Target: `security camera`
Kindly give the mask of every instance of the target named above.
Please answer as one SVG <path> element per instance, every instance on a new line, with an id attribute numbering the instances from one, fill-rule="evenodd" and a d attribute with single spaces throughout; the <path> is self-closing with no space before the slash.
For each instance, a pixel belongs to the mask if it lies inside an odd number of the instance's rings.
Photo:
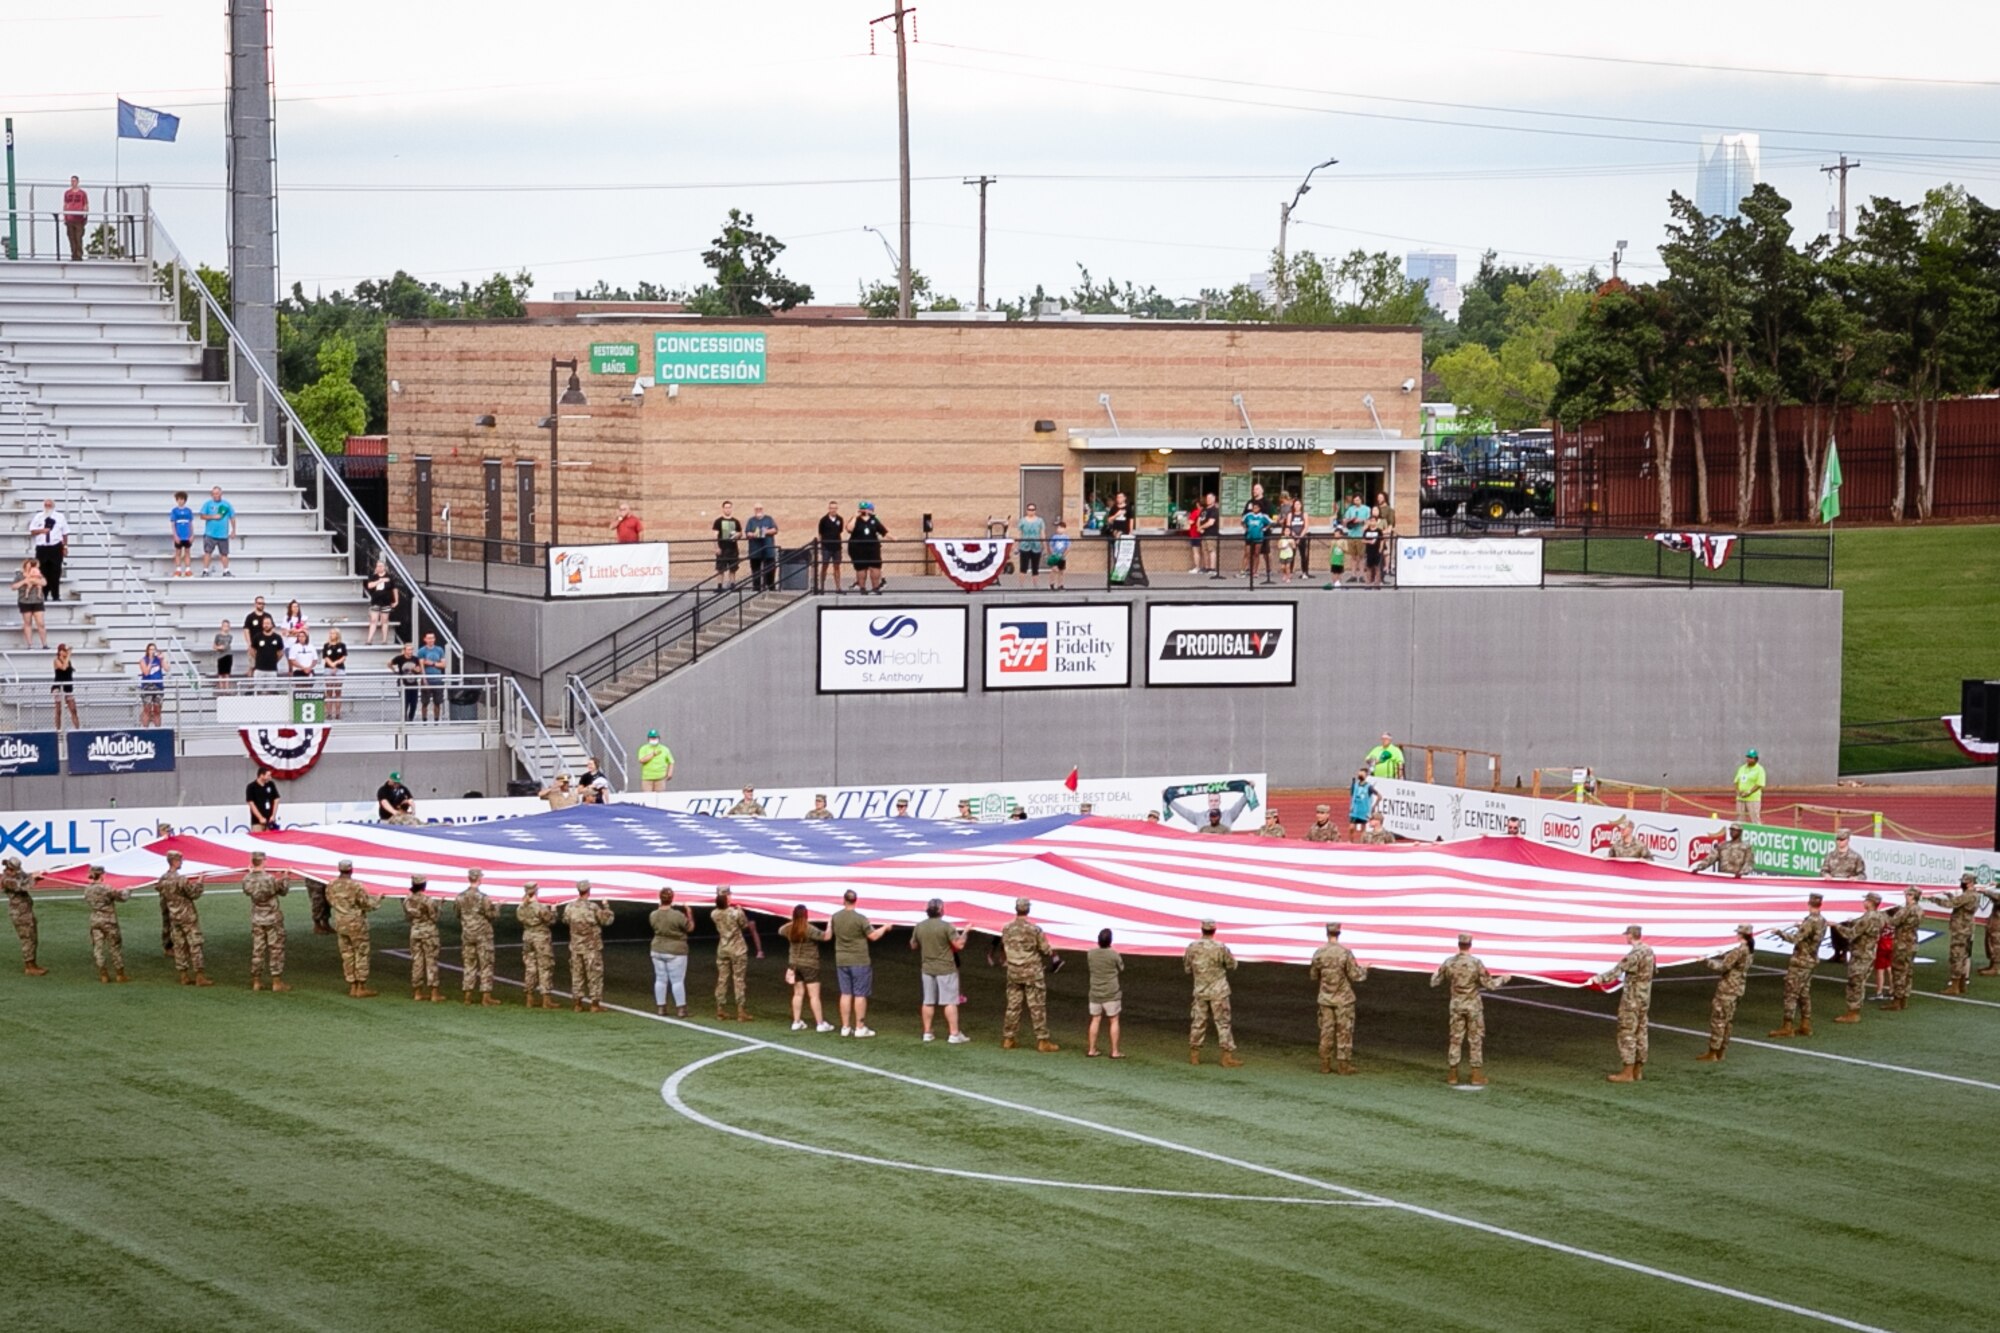
<path id="1" fill-rule="evenodd" d="M 678 397 L 679 389 L 678 383 L 669 383 L 667 387 L 667 395 L 669 399 L 675 399 Z"/>
<path id="2" fill-rule="evenodd" d="M 635 379 L 630 396 L 635 400 L 642 400 L 648 387 L 648 382 L 643 376 Z"/>
<path id="3" fill-rule="evenodd" d="M 1414 391 L 1417 385 L 1417 381 L 1413 378 L 1407 378 L 1401 384 L 1400 388 L 1404 394 L 1408 394 Z"/>

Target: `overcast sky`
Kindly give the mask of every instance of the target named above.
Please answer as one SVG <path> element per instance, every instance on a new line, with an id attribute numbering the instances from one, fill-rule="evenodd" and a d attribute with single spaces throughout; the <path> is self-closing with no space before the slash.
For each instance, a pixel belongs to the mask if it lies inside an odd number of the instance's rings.
<path id="1" fill-rule="evenodd" d="M 988 298 L 1072 286 L 1078 266 L 1181 296 L 1242 281 L 1267 262 L 1282 204 L 1309 165 L 1336 156 L 1294 215 L 1293 248 L 1456 251 L 1465 278 L 1483 251 L 1581 269 L 1627 238 L 1634 277 L 1652 276 L 1670 189 L 1692 194 L 1697 143 L 1705 128 L 1761 132 L 1764 177 L 1792 199 L 1801 232 L 1824 230 L 1833 187 L 1818 169 L 1844 152 L 1860 160 L 1850 192 L 1912 198 L 1946 179 L 2000 200 L 2000 6 L 1968 0 L 1907 0 L 1894 6 L 1689 0 L 1654 10 L 1550 0 L 1367 7 L 1314 1 L 925 0 L 910 61 L 915 263 L 945 291 L 969 300 L 975 287 L 977 194 L 962 177 L 991 174 Z M 543 295 L 594 281 L 699 282 L 699 255 L 732 205 L 790 244 L 781 266 L 833 301 L 892 270 L 874 225 L 894 241 L 897 219 L 894 46 L 883 24 L 871 57 L 869 22 L 893 0 L 745 0 L 731 4 L 529 5 L 496 0 L 278 0 L 275 22 L 282 282 L 329 290 L 400 268 L 448 282 L 526 267 Z M 156 182 L 161 220 L 193 254 L 223 261 L 223 0 L 0 0 L 1 109 L 14 117 L 22 179 L 111 178 L 117 95 L 184 116 L 178 144 L 126 143 L 123 178 Z"/>

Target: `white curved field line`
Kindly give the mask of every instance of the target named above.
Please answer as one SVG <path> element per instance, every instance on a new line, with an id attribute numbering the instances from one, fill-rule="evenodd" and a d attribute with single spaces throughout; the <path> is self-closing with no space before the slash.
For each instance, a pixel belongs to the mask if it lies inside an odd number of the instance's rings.
<path id="1" fill-rule="evenodd" d="M 683 1117 L 710 1129 L 768 1145 L 825 1157 L 893 1169 L 999 1183 L 1096 1192 L 1211 1201 L 1351 1207 L 1380 1207 L 1388 1205 L 1359 1199 L 1245 1195 L 1225 1192 L 1175 1190 L 1050 1179 L 937 1166 L 865 1155 L 776 1137 L 719 1121 L 692 1108 L 680 1095 L 681 1084 L 694 1074 L 721 1061 L 765 1049 L 786 1049 L 779 1046 L 742 1046 L 712 1055 L 680 1068 L 662 1084 L 661 1095 L 666 1104 Z"/>

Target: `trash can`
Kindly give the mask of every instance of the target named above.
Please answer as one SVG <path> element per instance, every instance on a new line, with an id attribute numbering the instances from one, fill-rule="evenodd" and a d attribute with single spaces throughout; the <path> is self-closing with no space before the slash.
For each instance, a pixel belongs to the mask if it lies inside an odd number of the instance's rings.
<path id="1" fill-rule="evenodd" d="M 479 707 L 481 699 L 481 691 L 476 688 L 457 688 L 448 691 L 448 716 L 451 721 L 479 721 Z"/>
<path id="2" fill-rule="evenodd" d="M 535 780 L 527 778 L 510 779 L 507 783 L 506 794 L 510 797 L 533 797 L 539 794 L 540 786 Z"/>
<path id="3" fill-rule="evenodd" d="M 211 383 L 225 383 L 229 378 L 226 347 L 205 347 L 201 348 L 201 363 L 200 377 L 201 381 Z"/>

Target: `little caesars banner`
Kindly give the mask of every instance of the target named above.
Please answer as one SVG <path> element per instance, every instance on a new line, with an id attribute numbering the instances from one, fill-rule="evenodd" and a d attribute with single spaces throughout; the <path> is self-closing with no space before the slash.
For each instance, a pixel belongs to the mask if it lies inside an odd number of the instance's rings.
<path id="1" fill-rule="evenodd" d="M 716 385 L 763 384 L 766 378 L 766 333 L 752 332 L 674 330 L 656 333 L 654 340 L 654 380 L 656 384 L 712 384 Z"/>
<path id="2" fill-rule="evenodd" d="M 823 693 L 911 693 L 967 690 L 967 610 L 963 607 L 910 606 L 862 609 L 820 608 L 818 624 L 818 692 Z"/>
<path id="3" fill-rule="evenodd" d="M 669 544 L 664 542 L 643 542 L 549 548 L 549 596 L 559 598 L 661 593 L 669 591 Z"/>

